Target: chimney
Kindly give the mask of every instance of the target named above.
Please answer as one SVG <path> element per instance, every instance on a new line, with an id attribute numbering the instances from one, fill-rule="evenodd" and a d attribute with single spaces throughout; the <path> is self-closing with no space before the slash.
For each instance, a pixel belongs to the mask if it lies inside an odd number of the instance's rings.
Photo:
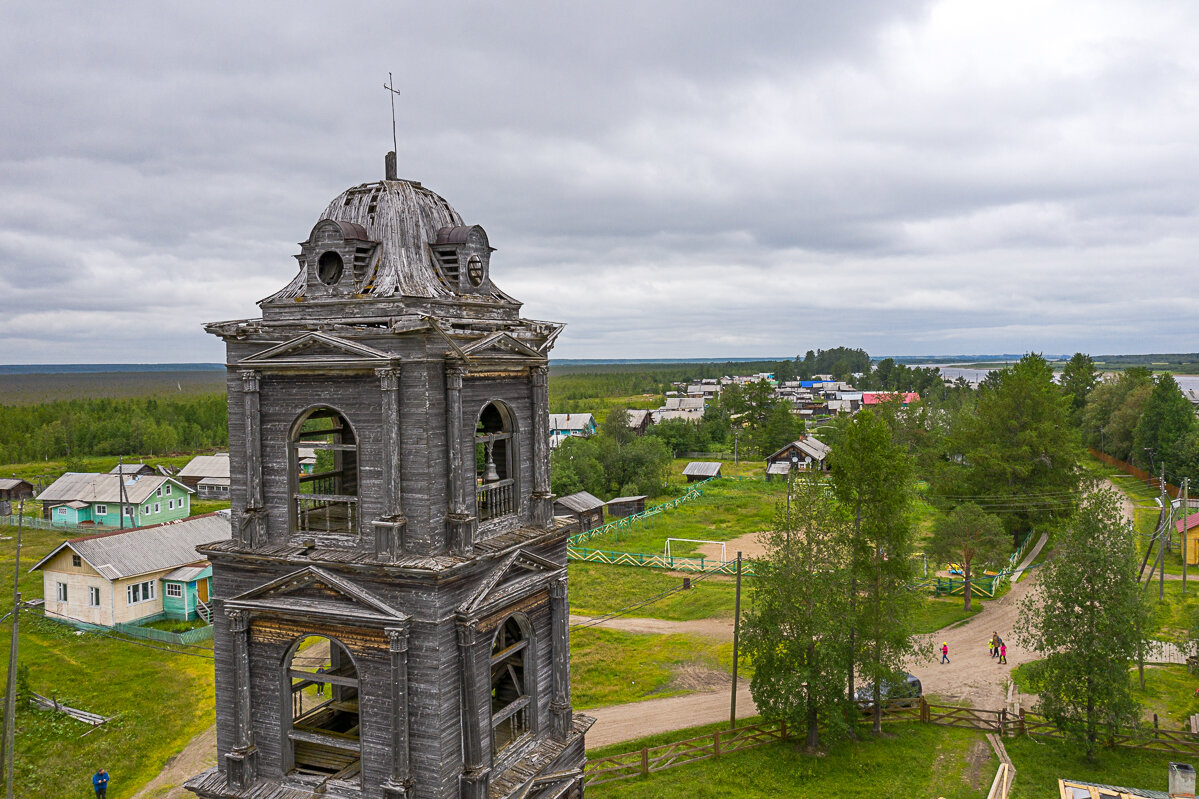
<path id="1" fill-rule="evenodd" d="M 395 151 L 389 151 L 386 156 L 385 161 L 386 180 L 398 180 L 397 171 L 397 156 Z"/>
<path id="2" fill-rule="evenodd" d="M 1168 792 L 1171 799 L 1194 799 L 1196 786 L 1196 774 L 1194 768 L 1190 764 L 1170 762 L 1168 766 L 1169 777 L 1168 782 Z"/>

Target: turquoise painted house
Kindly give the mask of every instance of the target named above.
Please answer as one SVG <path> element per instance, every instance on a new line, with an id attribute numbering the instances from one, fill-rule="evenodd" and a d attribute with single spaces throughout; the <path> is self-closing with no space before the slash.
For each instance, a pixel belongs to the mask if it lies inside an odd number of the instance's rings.
<path id="1" fill-rule="evenodd" d="M 212 570 L 211 565 L 206 561 L 199 561 L 179 568 L 165 575 L 161 579 L 163 586 L 163 612 L 166 618 L 189 620 L 199 618 L 211 623 L 210 603 Z"/>
<path id="2" fill-rule="evenodd" d="M 190 515 L 190 496 L 195 492 L 181 481 L 163 475 L 66 473 L 43 491 L 37 498 L 43 503 L 43 516 L 57 526 L 90 526 L 116 528 L 142 527 L 186 518 Z"/>

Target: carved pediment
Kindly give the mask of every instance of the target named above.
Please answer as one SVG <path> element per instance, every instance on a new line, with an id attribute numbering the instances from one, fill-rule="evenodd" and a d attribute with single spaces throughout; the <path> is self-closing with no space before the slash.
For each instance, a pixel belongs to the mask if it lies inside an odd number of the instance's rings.
<path id="1" fill-rule="evenodd" d="M 237 366 L 261 368 L 311 365 L 334 366 L 354 366 L 377 367 L 385 366 L 393 360 L 391 355 L 371 347 L 320 332 L 310 332 L 241 360 Z"/>
<path id="2" fill-rule="evenodd" d="M 461 347 L 461 353 L 471 359 L 504 358 L 536 358 L 540 359 L 544 357 L 543 353 L 525 344 L 504 331 L 497 331 Z"/>
<path id="3" fill-rule="evenodd" d="M 408 621 L 408 616 L 354 583 L 317 567 L 307 567 L 225 601 L 226 608 L 286 616 L 312 616 L 335 621 L 365 623 L 376 625 L 398 625 Z"/>
<path id="4" fill-rule="evenodd" d="M 468 616 L 473 615 L 490 606 L 508 602 L 543 585 L 552 577 L 565 573 L 565 568 L 543 558 L 521 550 L 510 555 L 497 565 L 471 597 L 459 607 L 459 613 Z"/>

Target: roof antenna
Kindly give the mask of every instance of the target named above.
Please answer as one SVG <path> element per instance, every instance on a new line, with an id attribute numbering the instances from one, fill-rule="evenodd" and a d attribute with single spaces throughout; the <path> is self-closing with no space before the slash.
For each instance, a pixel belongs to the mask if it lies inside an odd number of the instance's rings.
<path id="1" fill-rule="evenodd" d="M 393 134 L 393 151 L 388 154 L 386 161 L 386 180 L 397 180 L 397 160 L 398 144 L 396 134 L 396 129 L 394 103 L 395 96 L 400 95 L 400 91 L 394 88 L 394 82 L 391 71 L 389 74 L 389 81 L 382 86 L 390 92 L 392 122 Z"/>

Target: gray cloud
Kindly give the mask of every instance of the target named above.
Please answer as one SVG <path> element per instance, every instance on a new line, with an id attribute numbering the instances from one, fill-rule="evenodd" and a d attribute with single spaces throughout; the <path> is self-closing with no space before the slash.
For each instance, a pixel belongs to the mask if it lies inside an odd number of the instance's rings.
<path id="1" fill-rule="evenodd" d="M 220 345 L 199 331 L 202 321 L 248 316 L 295 272 L 292 255 L 326 203 L 346 186 L 379 178 L 391 133 L 384 75 L 397 73 L 401 172 L 441 192 L 498 247 L 493 275 L 533 316 L 570 323 L 554 354 L 564 357 L 783 355 L 842 343 L 893 354 L 981 351 L 1174 351 L 1194 349 L 1196 268 L 1199 175 L 1191 150 L 1199 132 L 1199 60 L 1192 48 L 1199 12 L 1189 4 L 977 2 L 702 3 L 352 4 L 333 9 L 278 3 L 15 5 L 0 12 L 0 108 L 0 338 L 3 362 L 219 360 Z"/>

